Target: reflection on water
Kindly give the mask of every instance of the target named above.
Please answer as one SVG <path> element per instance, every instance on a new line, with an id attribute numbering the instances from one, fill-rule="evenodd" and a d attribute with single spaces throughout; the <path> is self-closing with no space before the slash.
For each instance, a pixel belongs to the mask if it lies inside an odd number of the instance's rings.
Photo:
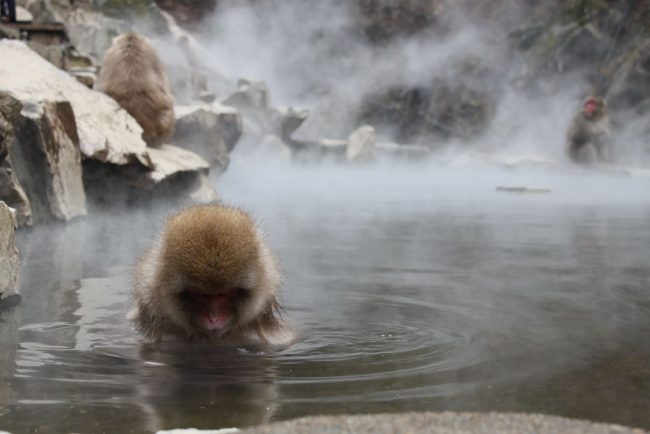
<path id="1" fill-rule="evenodd" d="M 533 411 L 650 427 L 650 297 L 650 182 L 640 178 L 589 179 L 576 175 L 550 180 L 555 193 L 544 197 L 500 195 L 494 191 L 495 183 L 517 183 L 521 174 L 474 175 L 474 183 L 457 184 L 454 172 L 444 177 L 425 174 L 344 172 L 277 176 L 225 177 L 221 190 L 228 200 L 243 204 L 258 215 L 288 274 L 283 297 L 288 316 L 300 333 L 299 342 L 284 351 L 264 353 L 177 344 L 143 345 L 124 319 L 128 303 L 130 268 L 159 225 L 162 213 L 102 216 L 69 225 L 35 229 L 18 237 L 24 264 L 22 306 L 0 315 L 0 429 L 21 432 L 137 432 L 178 427 L 210 428 L 247 425 L 310 414 L 416 410 Z M 612 189 L 581 195 L 582 200 L 571 201 L 571 193 L 598 183 Z"/>

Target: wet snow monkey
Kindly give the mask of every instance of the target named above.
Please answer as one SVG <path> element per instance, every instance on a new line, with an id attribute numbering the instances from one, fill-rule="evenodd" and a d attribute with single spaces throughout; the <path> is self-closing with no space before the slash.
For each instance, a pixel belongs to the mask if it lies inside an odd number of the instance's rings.
<path id="1" fill-rule="evenodd" d="M 149 146 L 157 146 L 168 140 L 173 133 L 175 120 L 173 105 L 173 98 L 171 94 L 168 78 L 156 53 L 148 41 L 144 37 L 130 31 L 115 38 L 110 48 L 104 57 L 96 88 L 114 98 L 139 124 L 143 129 L 142 137 Z"/>
<path id="2" fill-rule="evenodd" d="M 156 243 L 141 259 L 135 270 L 133 293 L 134 307 L 128 315 L 142 334 L 156 341 L 172 338 L 183 341 L 203 341 L 228 344 L 254 343 L 280 345 L 287 344 L 291 334 L 282 321 L 277 297 L 281 279 L 280 267 L 276 259 L 263 240 L 263 235 L 249 215 L 238 209 L 216 204 L 207 204 L 187 208 L 170 217 Z"/>
<path id="3" fill-rule="evenodd" d="M 606 103 L 603 98 L 595 96 L 589 96 L 583 102 L 580 112 L 576 114 L 567 132 L 567 152 L 569 157 L 574 163 L 581 164 L 589 164 L 598 162 L 602 163 L 611 162 L 611 146 L 609 141 L 610 131 L 609 119 L 606 110 Z"/>

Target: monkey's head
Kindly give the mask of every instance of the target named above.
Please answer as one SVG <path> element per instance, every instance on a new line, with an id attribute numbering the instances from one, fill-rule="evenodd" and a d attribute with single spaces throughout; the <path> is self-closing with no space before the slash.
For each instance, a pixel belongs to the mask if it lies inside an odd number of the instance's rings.
<path id="1" fill-rule="evenodd" d="M 596 119 L 601 117 L 605 114 L 606 104 L 605 100 L 603 98 L 595 96 L 591 96 L 586 98 L 583 102 L 583 107 L 582 111 L 586 117 L 592 119 Z"/>
<path id="2" fill-rule="evenodd" d="M 191 335 L 223 336 L 234 330 L 241 329 L 261 315 L 274 300 L 279 280 L 279 275 L 270 254 L 262 242 L 260 233 L 249 216 L 241 210 L 217 205 L 203 205 L 184 210 L 169 219 L 163 232 L 157 290 L 163 310 L 171 321 Z"/>

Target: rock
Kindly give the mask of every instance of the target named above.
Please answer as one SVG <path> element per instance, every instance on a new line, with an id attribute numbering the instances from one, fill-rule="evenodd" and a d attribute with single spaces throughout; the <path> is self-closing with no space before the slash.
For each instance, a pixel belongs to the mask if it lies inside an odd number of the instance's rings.
<path id="1" fill-rule="evenodd" d="M 0 24 L 0 39 L 20 39 L 20 32 L 16 29 Z"/>
<path id="2" fill-rule="evenodd" d="M 9 150 L 11 146 L 15 141 L 14 129 L 13 125 L 20 113 L 22 106 L 16 99 L 5 93 L 0 93 L 0 200 L 4 200 L 8 205 L 16 210 L 16 218 L 19 227 L 32 226 L 31 206 L 29 200 L 20 182 L 16 176 L 9 154 Z"/>
<path id="3" fill-rule="evenodd" d="M 6 380 L 13 377 L 15 373 L 17 353 L 20 346 L 19 330 L 20 326 L 20 310 L 10 308 L 20 302 L 20 296 L 16 294 L 5 297 L 2 296 L 2 290 L 0 287 L 0 349 L 0 376 L 3 380 L 0 383 L 0 408 L 7 409 L 11 402 L 12 397 L 15 396 L 11 386 L 11 382 Z M 7 239 L 0 228 L 0 244 L 3 244 Z M 0 264 L 0 279 L 7 277 Z M 4 214 L 2 202 L 0 202 L 0 215 Z M 0 227 L 2 227 L 4 221 L 2 216 L 0 216 Z M 0 262 L 2 262 L 2 257 L 3 253 L 0 253 Z M 0 434 L 8 433 L 0 429 Z M 5 415 L 5 411 L 0 411 L 0 414 Z"/>
<path id="4" fill-rule="evenodd" d="M 293 434 L 297 433 L 324 434 L 364 434 L 368 433 L 379 434 L 407 433 L 412 434 L 474 434 L 497 433 L 505 434 L 522 433 L 553 434 L 557 433 L 572 434 L 646 434 L 645 430 L 625 427 L 620 425 L 600 423 L 563 417 L 524 413 L 500 413 L 496 412 L 484 413 L 454 412 L 410 412 L 406 413 L 359 415 L 343 415 L 306 417 L 243 429 L 242 434 Z"/>
<path id="5" fill-rule="evenodd" d="M 243 79 L 238 80 L 238 89 L 223 101 L 224 105 L 232 106 L 244 112 L 265 112 L 269 107 L 269 97 L 268 90 L 264 81 L 255 81 Z"/>
<path id="6" fill-rule="evenodd" d="M 242 159 L 256 155 L 266 135 L 266 129 L 256 122 L 245 116 L 242 119 L 243 130 L 242 135 L 237 145 L 235 152 Z"/>
<path id="7" fill-rule="evenodd" d="M 50 0 L 27 0 L 26 7 L 32 17 L 31 21 L 37 24 L 59 23 L 63 22 L 63 17 L 53 6 Z"/>
<path id="8" fill-rule="evenodd" d="M 177 145 L 195 152 L 208 161 L 211 167 L 215 168 L 220 172 L 225 171 L 230 161 L 229 153 L 233 150 L 241 136 L 243 129 L 242 116 L 236 109 L 218 104 L 198 104 L 190 106 L 181 106 L 176 108 L 176 119 L 175 132 L 172 142 Z"/>
<path id="9" fill-rule="evenodd" d="M 73 8 L 65 16 L 66 31 L 72 45 L 81 52 L 91 56 L 97 63 L 101 60 L 108 49 L 111 46 L 113 38 L 121 34 L 132 30 L 132 25 L 126 21 L 109 17 L 99 12 L 81 8 Z"/>
<path id="10" fill-rule="evenodd" d="M 309 111 L 305 109 L 299 109 L 291 107 L 279 107 L 275 108 L 271 108 L 269 112 L 273 126 L 272 129 L 275 134 L 277 134 L 288 144 L 291 140 L 291 136 L 305 121 L 309 115 Z"/>
<path id="11" fill-rule="evenodd" d="M 215 190 L 210 182 L 209 177 L 206 173 L 201 173 L 193 185 L 193 190 L 189 197 L 191 203 L 207 203 L 214 202 L 219 200 L 219 195 Z"/>
<path id="12" fill-rule="evenodd" d="M 83 157 L 83 179 L 91 205 L 115 205 L 149 203 L 154 199 L 162 199 L 165 194 L 174 199 L 190 197 L 201 186 L 200 177 L 208 173 L 208 164 L 198 156 L 169 145 L 159 149 L 147 148 L 141 137 L 142 130 L 135 120 L 111 98 L 104 94 L 89 89 L 65 72 L 55 68 L 19 41 L 1 40 L 0 45 L 0 58 L 11 58 L 13 62 L 0 62 L 0 91 L 11 89 L 12 95 L 26 106 L 32 107 L 35 101 L 69 101 L 76 119 L 80 152 Z M 67 121 L 63 123 L 63 130 L 72 134 L 72 128 Z M 77 212 L 61 211 L 62 216 L 72 215 Z M 226 147 L 233 143 L 225 139 Z M 30 192 L 26 187 L 27 195 L 32 199 Z M 80 210 L 76 205 L 70 209 Z M 30 181 L 36 183 L 36 177 Z"/>
<path id="13" fill-rule="evenodd" d="M 162 145 L 162 147 L 149 149 L 148 154 L 153 170 L 136 163 L 124 165 L 108 164 L 86 158 L 83 164 L 84 183 L 90 200 L 89 205 L 96 209 L 130 206 L 135 207 L 144 207 L 173 198 L 179 203 L 190 203 L 194 201 L 207 201 L 216 199 L 216 193 L 206 180 L 209 170 L 209 164 L 196 154 L 172 145 Z"/>
<path id="14" fill-rule="evenodd" d="M 199 23 L 202 19 L 211 15 L 217 4 L 217 0 L 203 0 L 185 1 L 163 0 L 155 0 L 157 5 L 162 9 L 172 14 L 179 23 L 184 26 L 192 27 Z"/>
<path id="15" fill-rule="evenodd" d="M 47 100 L 54 101 L 69 100 L 76 116 L 81 151 L 84 157 L 115 164 L 127 164 L 138 160 L 146 166 L 150 165 L 145 154 L 146 146 L 141 137 L 142 130 L 135 120 L 111 98 L 99 92 L 92 91 L 64 72 L 54 67 L 31 50 L 23 43 L 18 41 L 0 40 L 0 58 L 13 60 L 9 62 L 0 62 L 0 91 L 10 91 L 21 101 Z"/>
<path id="16" fill-rule="evenodd" d="M 212 92 L 208 91 L 204 91 L 199 94 L 199 100 L 204 103 L 211 104 L 215 103 L 216 99 L 216 94 Z"/>
<path id="17" fill-rule="evenodd" d="M 184 149 L 171 145 L 163 145 L 158 148 L 150 148 L 149 153 L 154 171 L 148 171 L 142 179 L 143 185 L 147 188 L 152 188 L 159 182 L 169 177 L 188 172 L 203 172 L 207 174 L 209 170 L 209 164 L 199 156 Z"/>
<path id="18" fill-rule="evenodd" d="M 97 77 L 96 73 L 92 70 L 77 69 L 73 69 L 68 71 L 72 77 L 74 77 L 77 81 L 92 90 L 96 81 L 97 81 Z"/>
<path id="19" fill-rule="evenodd" d="M 29 40 L 27 43 L 29 47 L 50 63 L 60 69 L 64 69 L 67 62 L 66 46 L 61 44 L 51 45 Z"/>
<path id="20" fill-rule="evenodd" d="M 443 8 L 444 2 L 433 0 L 398 0 L 388 1 L 366 0 L 358 0 L 353 3 L 357 6 L 359 23 L 369 40 L 375 43 L 384 43 L 397 38 L 415 34 L 430 27 L 435 23 Z"/>
<path id="21" fill-rule="evenodd" d="M 302 164 L 340 163 L 347 162 L 347 152 L 348 144 L 346 140 L 326 139 L 316 141 L 302 140 L 293 140 L 290 144 L 294 162 Z"/>
<path id="22" fill-rule="evenodd" d="M 34 18 L 34 17 L 31 12 L 27 9 L 23 7 L 17 5 L 16 8 L 16 21 L 19 22 L 33 22 Z"/>
<path id="23" fill-rule="evenodd" d="M 0 92 L 0 112 L 9 134 L 0 141 L 0 152 L 3 156 L 0 166 L 0 178 L 3 182 L 0 188 L 0 198 L 15 206 L 19 210 L 18 223 L 23 226 L 42 221 L 56 220 L 67 221 L 86 214 L 85 197 L 81 173 L 81 158 L 74 114 L 69 102 L 47 102 L 22 104 L 10 94 Z"/>
<path id="24" fill-rule="evenodd" d="M 376 135 L 373 127 L 366 125 L 358 129 L 350 135 L 347 142 L 346 155 L 347 160 L 353 162 L 366 162 L 373 161 L 375 157 Z"/>
<path id="25" fill-rule="evenodd" d="M 290 107 L 270 107 L 269 103 L 270 97 L 266 84 L 262 81 L 253 81 L 240 79 L 238 83 L 238 89 L 222 102 L 224 104 L 232 106 L 241 111 L 244 117 L 243 122 L 243 136 L 238 151 L 240 155 L 247 155 L 257 161 L 264 155 L 270 157 L 269 151 L 274 149 L 279 153 L 278 158 L 281 162 L 286 159 L 287 150 L 296 149 L 311 154 L 319 145 L 313 142 L 293 143 L 292 135 L 310 115 L 308 110 Z"/>
<path id="26" fill-rule="evenodd" d="M 158 40 L 160 44 L 155 47 L 166 66 L 175 99 L 177 104 L 190 104 L 198 100 L 209 103 L 215 102 L 212 98 L 213 90 L 228 95 L 235 86 L 234 82 L 212 66 L 209 60 L 212 56 L 211 52 L 198 42 L 194 36 L 179 26 L 172 15 L 160 10 L 160 15 L 165 27 L 164 33 L 170 35 L 174 45 L 170 46 L 170 39 Z"/>
<path id="27" fill-rule="evenodd" d="M 0 303 L 5 304 L 11 296 L 14 300 L 19 288 L 20 266 L 19 254 L 15 244 L 15 231 L 17 225 L 15 215 L 15 211 L 8 207 L 4 202 L 0 201 Z"/>
<path id="28" fill-rule="evenodd" d="M 74 218 L 86 215 L 86 201 L 81 172 L 81 157 L 74 113 L 71 106 L 67 101 L 59 102 L 47 102 L 25 104 L 14 126 L 15 144 L 9 148 L 9 155 L 18 180 L 27 194 L 31 207 L 33 223 L 52 220 L 68 221 Z"/>
<path id="29" fill-rule="evenodd" d="M 176 103 L 185 104 L 189 104 L 197 100 L 204 94 L 209 93 L 208 86 L 208 77 L 207 72 L 188 67 L 176 65 L 169 65 L 167 69 L 170 84 Z"/>

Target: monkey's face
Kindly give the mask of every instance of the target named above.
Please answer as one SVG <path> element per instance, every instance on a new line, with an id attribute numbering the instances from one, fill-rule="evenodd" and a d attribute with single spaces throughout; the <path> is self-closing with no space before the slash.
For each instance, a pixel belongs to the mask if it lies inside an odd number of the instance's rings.
<path id="1" fill-rule="evenodd" d="M 187 314 L 188 320 L 198 332 L 218 337 L 226 333 L 235 326 L 237 326 L 241 318 L 239 314 L 239 309 L 249 295 L 247 290 L 243 288 L 235 287 L 219 291 L 202 289 L 203 288 L 189 287 L 182 290 L 178 296 L 178 301 L 181 310 Z"/>
<path id="2" fill-rule="evenodd" d="M 176 277 L 171 280 L 173 284 L 167 287 L 163 295 L 170 319 L 176 323 L 192 335 L 204 335 L 208 337 L 221 337 L 245 325 L 257 317 L 264 308 L 270 297 L 264 289 L 256 266 L 257 258 L 253 257 L 243 263 L 236 279 L 224 278 L 224 266 L 218 261 L 207 261 L 198 255 L 194 260 L 194 266 L 188 269 L 182 266 L 176 267 L 168 263 L 169 268 L 167 272 Z M 229 252 L 221 252 L 227 256 Z"/>
<path id="3" fill-rule="evenodd" d="M 263 250 L 258 231 L 246 215 L 238 211 L 215 208 L 196 208 L 171 219 L 168 223 L 162 250 L 159 293 L 163 300 L 164 309 L 169 319 L 192 335 L 206 335 L 212 337 L 219 337 L 244 326 L 259 316 L 272 298 L 273 290 L 265 280 Z"/>
<path id="4" fill-rule="evenodd" d="M 594 97 L 590 97 L 585 100 L 583 104 L 583 112 L 587 118 L 593 118 L 601 116 L 604 112 L 604 108 L 605 104 L 601 98 Z"/>

